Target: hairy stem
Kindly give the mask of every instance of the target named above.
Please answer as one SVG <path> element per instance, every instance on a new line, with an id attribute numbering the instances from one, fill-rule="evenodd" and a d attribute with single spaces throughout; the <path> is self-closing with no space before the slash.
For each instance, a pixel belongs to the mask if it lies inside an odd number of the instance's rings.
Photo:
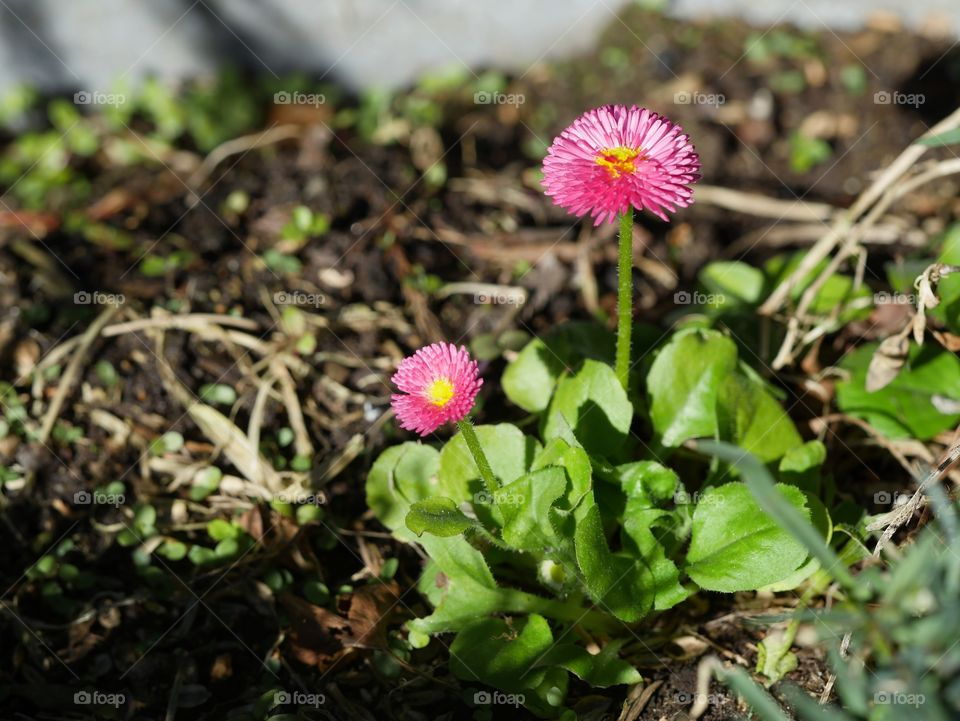
<path id="1" fill-rule="evenodd" d="M 632 208 L 620 216 L 619 256 L 618 273 L 618 327 L 616 353 L 616 375 L 624 389 L 628 390 L 631 352 L 632 306 L 632 247 L 633 213 Z"/>
<path id="2" fill-rule="evenodd" d="M 472 424 L 467 417 L 457 422 L 457 426 L 462 434 L 480 472 L 483 481 L 487 491 L 491 496 L 495 496 L 499 489 L 499 485 L 495 477 L 477 436 Z"/>

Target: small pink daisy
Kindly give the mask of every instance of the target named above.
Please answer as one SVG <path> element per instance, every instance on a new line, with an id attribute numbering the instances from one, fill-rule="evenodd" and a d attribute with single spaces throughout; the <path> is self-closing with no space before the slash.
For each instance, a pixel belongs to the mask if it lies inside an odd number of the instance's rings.
<path id="1" fill-rule="evenodd" d="M 472 408 L 483 381 L 479 377 L 478 363 L 472 360 L 466 348 L 447 343 L 436 343 L 419 349 L 413 356 L 404 359 L 391 379 L 402 393 L 392 395 L 391 403 L 402 428 L 427 436 L 446 422 L 456 422 L 465 418 Z"/>
<path id="2" fill-rule="evenodd" d="M 679 126 L 654 112 L 637 106 L 605 105 L 584 113 L 555 139 L 543 163 L 544 187 L 555 203 L 579 217 L 589 214 L 595 218 L 595 225 L 611 221 L 632 207 L 648 210 L 664 220 L 668 219 L 665 211 L 675 212 L 678 207 L 686 207 L 692 203 L 691 184 L 699 178 L 700 160 L 688 138 Z"/>

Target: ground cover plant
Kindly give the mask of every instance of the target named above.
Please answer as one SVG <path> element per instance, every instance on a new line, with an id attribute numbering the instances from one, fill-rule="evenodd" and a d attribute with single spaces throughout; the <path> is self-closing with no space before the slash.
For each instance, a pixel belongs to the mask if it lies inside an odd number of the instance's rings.
<path id="1" fill-rule="evenodd" d="M 0 171 L 0 539 L 0 708 L 30 718 L 440 719 L 453 718 L 949 719 L 956 715 L 956 428 L 960 420 L 960 229 L 956 199 L 958 99 L 947 81 L 957 64 L 949 42 L 879 27 L 854 34 L 682 23 L 636 8 L 613 23 L 594 52 L 514 76 L 463 69 L 427 75 L 412 89 L 356 97 L 307 77 L 255 77 L 233 72 L 174 91 L 153 82 L 102 108 L 26 92 L 6 100 Z"/>

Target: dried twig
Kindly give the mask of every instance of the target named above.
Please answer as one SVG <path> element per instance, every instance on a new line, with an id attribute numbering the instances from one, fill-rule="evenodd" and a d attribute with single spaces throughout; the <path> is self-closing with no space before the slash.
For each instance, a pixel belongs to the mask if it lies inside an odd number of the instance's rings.
<path id="1" fill-rule="evenodd" d="M 836 217 L 826 234 L 810 249 L 796 269 L 779 285 L 762 305 L 759 310 L 762 315 L 773 315 L 783 306 L 792 290 L 823 260 L 831 253 L 862 215 L 899 179 L 904 175 L 929 148 L 924 145 L 913 143 L 904 150 L 871 184 L 848 210 Z M 960 126 L 960 107 L 946 118 L 937 124 L 921 137 L 926 138 L 933 137 Z"/>
<path id="2" fill-rule="evenodd" d="M 94 341 L 101 333 L 105 326 L 118 310 L 119 306 L 114 305 L 106 307 L 84 333 L 62 377 L 41 425 L 38 441 L 44 445 L 47 441 L 64 403 L 78 376 L 81 368 L 86 358 L 87 352 Z"/>
<path id="3" fill-rule="evenodd" d="M 799 199 L 791 200 L 776 199 L 753 193 L 749 193 L 716 186 L 698 184 L 694 189 L 696 203 L 710 205 L 754 216 L 772 218 L 781 221 L 786 220 L 804 222 L 828 220 L 843 209 L 828 204 L 804 201 Z"/>

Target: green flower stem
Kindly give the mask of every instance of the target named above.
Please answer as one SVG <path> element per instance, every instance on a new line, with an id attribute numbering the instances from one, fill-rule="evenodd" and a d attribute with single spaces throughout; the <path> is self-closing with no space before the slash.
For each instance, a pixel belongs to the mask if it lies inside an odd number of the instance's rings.
<path id="1" fill-rule="evenodd" d="M 592 604 L 590 608 L 585 608 L 582 597 L 576 595 L 565 600 L 549 599 L 510 589 L 501 589 L 504 610 L 514 613 L 536 613 L 553 619 L 599 630 L 614 631 L 618 624 L 611 616 L 595 610 Z"/>
<path id="2" fill-rule="evenodd" d="M 632 250 L 633 208 L 620 215 L 618 282 L 618 327 L 616 353 L 616 375 L 624 389 L 628 390 L 631 352 L 632 308 Z"/>
<path id="3" fill-rule="evenodd" d="M 474 429 L 472 424 L 468 418 L 464 418 L 456 423 L 473 457 L 478 468 L 487 491 L 490 495 L 495 497 L 499 489 L 499 484 L 496 479 Z"/>

